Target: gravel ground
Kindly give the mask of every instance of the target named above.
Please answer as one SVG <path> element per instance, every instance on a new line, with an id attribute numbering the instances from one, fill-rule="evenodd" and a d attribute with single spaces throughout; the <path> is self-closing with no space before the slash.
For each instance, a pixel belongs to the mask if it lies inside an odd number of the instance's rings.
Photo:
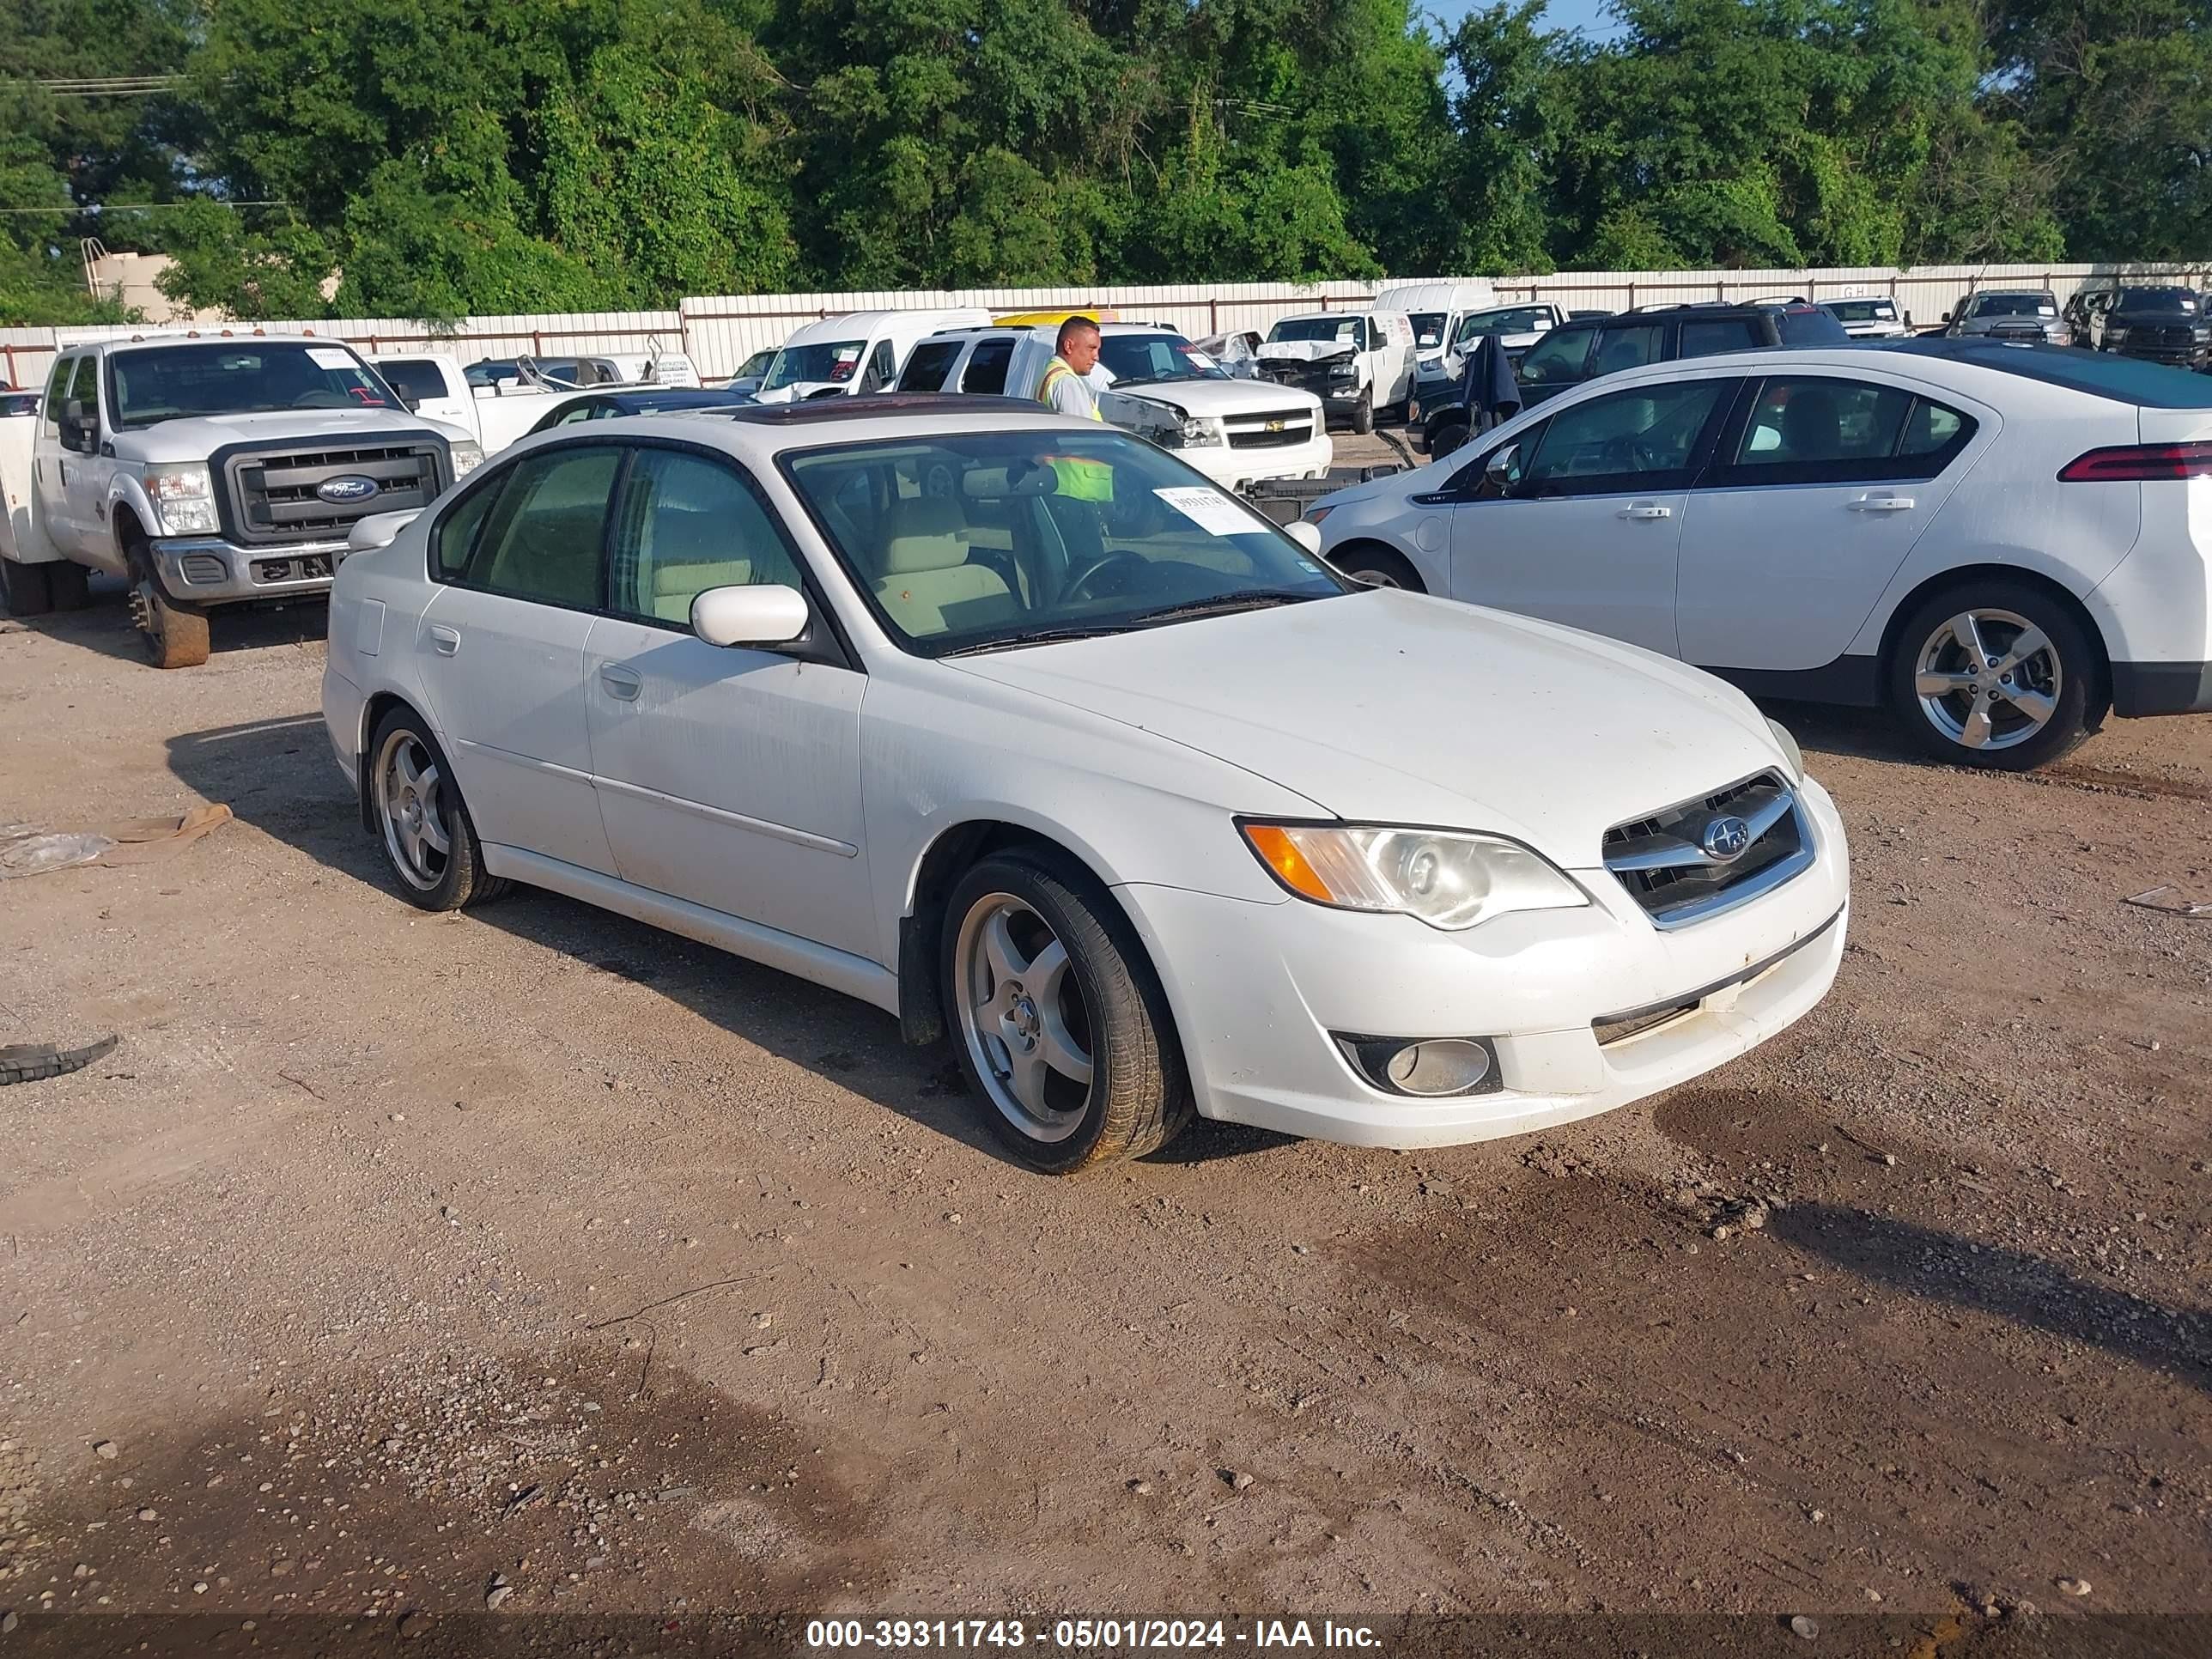
<path id="1" fill-rule="evenodd" d="M 1853 940 L 1833 995 L 1795 1030 L 1695 1087 L 1540 1137 L 1414 1155 L 1358 1151 L 1201 1124 L 1159 1158 L 1060 1183 L 994 1156 L 945 1053 L 903 1049 L 889 1019 L 851 1001 L 557 898 L 525 892 L 463 916 L 428 918 L 391 893 L 319 726 L 319 612 L 222 620 L 206 668 L 163 676 L 140 664 L 116 593 L 82 615 L 0 625 L 0 817 L 67 828 L 228 801 L 238 819 L 164 863 L 61 871 L 0 885 L 0 1042 L 122 1042 L 76 1074 L 1 1090 L 0 1651 L 345 1651 L 664 1650 L 714 1612 L 769 1614 L 1509 1615 L 1499 1651 L 1638 1651 L 1984 1652 L 2022 1632 L 2116 1640 L 2118 1615 L 2196 1615 L 2100 1650 L 2206 1652 L 2212 1623 L 2212 1166 L 2207 1166 L 2212 927 L 2122 902 L 2167 881 L 2212 898 L 2212 718 L 2117 726 L 2039 778 L 1983 777 L 1914 763 L 1871 719 L 1784 707 L 1850 821 L 1856 857 Z"/>

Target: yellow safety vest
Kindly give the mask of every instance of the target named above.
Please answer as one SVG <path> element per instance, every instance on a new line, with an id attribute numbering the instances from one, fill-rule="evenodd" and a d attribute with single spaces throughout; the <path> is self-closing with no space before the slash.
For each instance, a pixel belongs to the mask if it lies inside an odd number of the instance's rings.
<path id="1" fill-rule="evenodd" d="M 1110 503 L 1113 499 L 1112 468 L 1106 464 L 1076 457 L 1047 457 L 1058 479 L 1057 493 L 1071 499 Z M 1039 386 L 1038 401 L 1050 406 L 1050 393 L 1060 377 L 1076 377 L 1075 370 L 1057 355 L 1050 362 Z M 1096 421 L 1103 421 L 1095 395 L 1091 403 L 1090 417 Z"/>

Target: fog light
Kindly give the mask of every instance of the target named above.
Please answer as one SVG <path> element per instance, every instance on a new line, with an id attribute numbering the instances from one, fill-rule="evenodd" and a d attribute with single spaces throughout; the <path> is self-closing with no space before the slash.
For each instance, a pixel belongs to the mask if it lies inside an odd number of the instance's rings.
<path id="1" fill-rule="evenodd" d="M 1335 1040 L 1365 1081 L 1384 1092 L 1421 1097 L 1437 1097 L 1495 1091 L 1502 1087 L 1494 1048 L 1489 1039 L 1458 1037 L 1417 1039 L 1371 1037 L 1339 1035 Z"/>

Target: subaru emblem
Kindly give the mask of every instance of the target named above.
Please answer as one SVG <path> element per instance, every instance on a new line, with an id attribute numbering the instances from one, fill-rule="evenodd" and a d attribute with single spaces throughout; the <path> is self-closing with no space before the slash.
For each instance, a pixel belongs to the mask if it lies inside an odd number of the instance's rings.
<path id="1" fill-rule="evenodd" d="M 1750 827 L 1743 818 L 1733 816 L 1720 816 L 1709 821 L 1701 837 L 1701 848 L 1710 858 L 1720 862 L 1732 861 L 1746 850 L 1751 841 Z"/>
<path id="2" fill-rule="evenodd" d="M 380 486 L 375 480 L 361 476 L 345 476 L 327 479 L 317 486 L 314 492 L 320 500 L 331 504 L 349 504 L 366 501 L 380 493 Z"/>

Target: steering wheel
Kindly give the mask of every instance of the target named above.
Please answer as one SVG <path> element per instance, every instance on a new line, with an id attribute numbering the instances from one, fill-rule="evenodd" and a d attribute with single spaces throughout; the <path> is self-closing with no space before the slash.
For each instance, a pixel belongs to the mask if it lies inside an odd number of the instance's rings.
<path id="1" fill-rule="evenodd" d="M 1100 597 L 1086 592 L 1088 586 L 1104 571 L 1119 564 L 1148 565 L 1149 561 L 1127 549 L 1107 550 L 1092 559 L 1066 583 L 1062 589 L 1062 599 L 1067 600 Z"/>

